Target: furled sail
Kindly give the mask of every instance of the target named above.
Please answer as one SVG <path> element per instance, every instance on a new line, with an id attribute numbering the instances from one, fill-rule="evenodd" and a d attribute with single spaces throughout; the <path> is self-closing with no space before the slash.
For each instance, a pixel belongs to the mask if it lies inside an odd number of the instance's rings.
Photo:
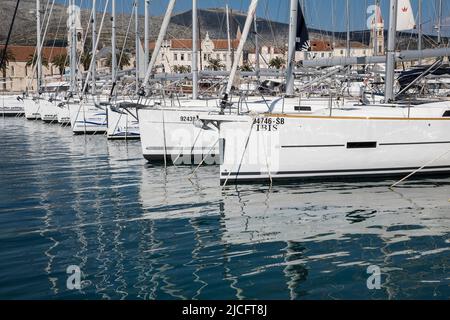
<path id="1" fill-rule="evenodd" d="M 397 26 L 397 31 L 401 31 L 414 29 L 416 26 L 415 20 L 410 0 L 398 0 Z"/>
<path id="2" fill-rule="evenodd" d="M 296 51 L 310 51 L 310 47 L 309 34 L 304 17 L 300 3 L 299 2 L 297 17 L 297 21 L 296 42 Z"/>
<path id="3" fill-rule="evenodd" d="M 148 61 L 145 61 L 145 54 L 144 49 L 141 42 L 139 40 L 139 55 L 138 53 L 139 59 L 138 63 L 139 75 L 139 79 L 144 79 L 145 77 L 145 68 Z"/>

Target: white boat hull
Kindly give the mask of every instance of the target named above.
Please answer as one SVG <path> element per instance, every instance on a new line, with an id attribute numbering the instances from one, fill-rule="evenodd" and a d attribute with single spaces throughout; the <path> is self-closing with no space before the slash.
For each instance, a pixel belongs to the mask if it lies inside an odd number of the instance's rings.
<path id="1" fill-rule="evenodd" d="M 65 104 L 61 106 L 59 106 L 57 112 L 57 117 L 58 123 L 62 124 L 63 125 L 68 125 L 71 123 L 70 118 L 70 106 L 69 104 Z"/>
<path id="2" fill-rule="evenodd" d="M 22 98 L 18 98 L 17 96 L 1 96 L 0 105 L 0 116 L 20 116 L 24 115 L 24 102 Z"/>
<path id="3" fill-rule="evenodd" d="M 71 104 L 69 108 L 70 112 L 70 120 L 72 128 L 74 134 L 104 134 L 107 130 L 107 114 L 105 110 L 98 108 L 92 103 L 87 102 L 80 104 Z"/>
<path id="4" fill-rule="evenodd" d="M 204 129 L 194 126 L 194 122 L 201 114 L 206 112 L 206 109 L 202 110 L 193 110 L 187 108 L 183 110 L 179 109 L 142 109 L 138 111 L 141 141 L 144 158 L 151 162 L 158 162 L 166 160 L 172 163 L 188 165 L 201 163 L 204 157 L 206 157 L 206 165 L 210 162 L 215 163 L 214 159 L 219 152 L 218 137 L 218 129 L 212 126 Z"/>
<path id="5" fill-rule="evenodd" d="M 427 164 L 422 173 L 437 173 L 450 172 L 450 117 L 442 117 L 446 109 L 438 108 L 435 113 L 424 108 L 423 110 L 411 110 L 411 118 L 399 115 L 409 111 L 399 109 L 393 116 L 364 116 L 364 110 L 357 117 L 353 111 L 339 113 L 334 116 L 263 115 L 259 117 L 241 116 L 220 123 L 221 155 L 220 178 L 222 183 L 226 182 L 318 178 L 337 178 L 405 175 Z M 387 114 L 391 108 L 384 108 Z M 350 112 L 354 116 L 344 116 Z"/>
<path id="6" fill-rule="evenodd" d="M 219 149 L 217 128 L 211 125 L 202 129 L 193 125 L 194 121 L 202 116 L 218 110 L 218 100 L 187 100 L 174 103 L 176 106 L 140 109 L 138 114 L 143 156 L 150 162 L 166 160 L 172 163 L 175 159 L 178 164 L 199 164 L 205 158 L 204 164 L 218 164 L 218 155 Z M 298 98 L 291 99 L 271 98 L 252 97 L 247 101 L 235 105 L 233 111 L 247 112 L 250 110 L 255 113 L 261 113 L 278 110 L 295 111 L 300 103 Z M 310 103 L 307 112 L 323 107 L 323 98 Z"/>
<path id="7" fill-rule="evenodd" d="M 37 120 L 41 119 L 40 109 L 41 107 L 39 100 L 33 100 L 29 98 L 25 99 L 24 100 L 24 111 L 26 119 L 31 120 Z"/>
<path id="8" fill-rule="evenodd" d="M 55 102 L 50 102 L 45 100 L 41 100 L 40 103 L 40 110 L 41 120 L 47 123 L 57 123 L 58 121 L 58 109 L 59 109 Z"/>
<path id="9" fill-rule="evenodd" d="M 122 139 L 126 140 L 131 139 L 140 139 L 140 132 L 138 119 L 137 110 L 132 108 L 126 110 L 114 111 L 109 106 L 107 110 L 108 118 L 108 126 L 107 135 L 108 139 Z"/>

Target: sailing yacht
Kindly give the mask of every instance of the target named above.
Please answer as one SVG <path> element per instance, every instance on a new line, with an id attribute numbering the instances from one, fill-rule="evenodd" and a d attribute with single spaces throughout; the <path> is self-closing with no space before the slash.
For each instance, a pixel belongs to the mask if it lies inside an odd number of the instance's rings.
<path id="1" fill-rule="evenodd" d="M 99 37 L 97 37 L 96 20 L 96 1 L 92 1 L 92 13 L 91 17 L 92 27 L 92 56 L 90 65 L 87 76 L 84 82 L 83 88 L 79 91 L 76 71 L 77 69 L 77 56 L 79 53 L 77 49 L 77 30 L 81 28 L 79 11 L 71 10 L 74 12 L 70 21 L 71 52 L 70 57 L 71 94 L 71 98 L 68 103 L 68 113 L 70 117 L 71 128 L 74 134 L 104 134 L 107 130 L 107 113 L 106 109 L 109 102 L 109 95 L 98 95 L 97 89 L 96 64 L 96 57 Z M 112 83 L 116 80 L 115 69 L 115 34 L 116 30 L 115 11 L 115 0 L 111 1 L 112 15 L 112 48 L 113 66 Z M 92 85 L 88 94 L 88 84 Z M 101 25 L 99 31 L 100 32 L 103 25 Z M 79 97 L 75 96 L 79 93 Z M 107 9 L 105 6 L 105 13 Z"/>
<path id="2" fill-rule="evenodd" d="M 130 98 L 121 99 L 120 97 L 117 97 L 114 102 L 107 107 L 107 116 L 108 122 L 107 135 L 108 139 L 120 140 L 139 139 L 140 134 L 137 107 L 137 103 Z M 145 77 L 145 66 L 148 60 L 147 54 L 149 54 L 149 45 L 148 41 L 149 33 L 149 9 L 148 11 L 149 2 L 145 1 L 145 37 L 145 53 L 141 42 L 139 30 L 139 0 L 134 0 L 132 13 L 130 18 L 131 20 L 134 14 L 135 26 L 136 62 L 135 71 L 136 80 L 134 91 L 131 95 L 135 94 L 139 87 L 139 83 Z"/>
<path id="3" fill-rule="evenodd" d="M 24 101 L 23 97 L 19 96 L 7 95 L 9 96 L 2 95 L 0 99 L 0 117 L 12 117 L 23 116 L 24 114 Z"/>
<path id="4" fill-rule="evenodd" d="M 397 15 L 405 14 L 405 8 L 412 9 L 408 1 L 391 0 L 390 22 L 385 94 L 385 103 L 371 105 L 348 102 L 337 107 L 332 104 L 326 105 L 307 114 L 267 112 L 263 114 L 211 115 L 200 117 L 204 126 L 214 126 L 219 129 L 220 153 L 221 157 L 220 176 L 221 183 L 251 181 L 272 181 L 285 179 L 338 178 L 405 175 L 417 169 L 422 169 L 422 173 L 450 173 L 450 102 L 427 103 L 420 105 L 400 104 L 395 102 L 393 91 L 395 59 L 395 34 L 398 28 Z M 291 1 L 291 15 L 296 11 L 297 1 Z M 227 103 L 227 90 L 222 103 Z M 402 2 L 402 11 L 398 11 L 399 2 Z M 295 39 L 291 32 L 290 39 Z"/>
<path id="5" fill-rule="evenodd" d="M 120 109 L 113 106 L 108 106 L 107 111 L 107 117 L 108 121 L 107 128 L 107 135 L 108 139 L 113 140 L 121 140 L 140 139 L 140 133 L 138 117 L 137 110 L 134 106 L 135 104 L 131 102 L 122 101 Z M 131 107 L 127 108 L 127 103 Z"/>
<path id="6" fill-rule="evenodd" d="M 36 0 L 36 33 L 37 37 L 36 52 L 36 63 L 35 67 L 37 72 L 36 73 L 36 83 L 37 81 L 36 95 L 32 97 L 26 97 L 24 100 L 24 110 L 26 119 L 31 120 L 37 120 L 41 119 L 41 100 L 44 100 L 41 96 L 41 90 L 43 82 L 42 59 L 42 48 L 41 33 L 42 29 L 41 20 L 41 5 L 40 0 Z"/>
<path id="7" fill-rule="evenodd" d="M 69 105 L 66 100 L 65 101 L 58 104 L 57 107 L 57 117 L 58 123 L 64 126 L 69 125 L 71 124 L 70 117 L 70 109 Z"/>
<path id="8" fill-rule="evenodd" d="M 198 52 L 198 41 L 193 40 L 192 66 L 193 74 L 193 92 L 192 99 L 182 97 L 141 100 L 142 107 L 137 109 L 137 117 L 139 121 L 139 128 L 143 153 L 144 158 L 151 162 L 169 161 L 178 164 L 190 164 L 202 162 L 203 157 L 212 158 L 219 154 L 219 131 L 217 127 L 209 124 L 204 125 L 196 120 L 212 113 L 217 113 L 221 106 L 217 99 L 200 99 L 198 92 L 198 66 L 197 62 Z M 226 108 L 229 112 L 248 112 L 257 113 L 290 111 L 299 113 L 312 112 L 317 108 L 321 108 L 323 104 L 320 99 L 316 99 L 309 104 L 300 108 L 299 102 L 300 98 L 266 98 L 259 96 L 237 96 L 229 99 L 235 101 Z M 171 10 L 170 4 L 157 41 L 144 83 L 148 82 L 165 33 L 165 29 L 169 21 Z M 235 54 L 239 58 L 244 48 L 245 39 L 248 34 L 252 21 L 248 21 L 244 29 L 245 37 L 242 37 L 239 47 Z M 193 39 L 198 39 L 197 16 L 197 3 L 193 0 Z M 249 9 L 249 17 L 254 15 L 257 2 L 253 2 Z M 238 70 L 236 63 L 234 73 Z M 152 101 L 150 105 L 145 101 Z M 306 45 L 306 40 L 301 44 Z M 236 57 L 234 61 L 240 61 Z M 209 160 L 204 163 L 209 164 Z"/>

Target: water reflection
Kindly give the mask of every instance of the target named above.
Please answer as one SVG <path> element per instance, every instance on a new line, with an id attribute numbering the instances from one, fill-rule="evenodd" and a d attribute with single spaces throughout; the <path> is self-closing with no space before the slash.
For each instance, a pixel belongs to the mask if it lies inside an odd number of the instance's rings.
<path id="1" fill-rule="evenodd" d="M 267 187 L 251 185 L 221 189 L 218 182 L 218 167 L 203 167 L 189 180 L 193 167 L 152 167 L 141 159 L 140 142 L 107 142 L 104 136 L 73 137 L 67 129 L 8 118 L 0 126 L 1 133 L 4 138 L 4 156 L 0 160 L 2 186 L 0 190 L 0 298 L 183 299 L 355 299 L 446 298 L 450 296 L 448 271 L 450 243 L 449 237 L 450 179 L 431 179 L 412 182 L 394 192 L 388 189 L 389 182 L 331 183 L 312 183 Z M 66 288 L 66 268 L 70 265 L 79 265 L 83 273 L 82 291 L 71 291 Z M 382 290 L 367 290 L 368 265 L 378 265 L 382 270 Z"/>

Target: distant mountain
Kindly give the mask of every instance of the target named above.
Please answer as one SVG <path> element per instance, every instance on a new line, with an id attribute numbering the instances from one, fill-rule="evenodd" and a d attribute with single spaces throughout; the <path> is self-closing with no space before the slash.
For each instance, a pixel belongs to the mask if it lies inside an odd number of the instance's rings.
<path id="1" fill-rule="evenodd" d="M 36 43 L 35 0 L 22 0 L 12 34 L 12 44 L 33 45 Z M 211 38 L 227 38 L 226 10 L 219 8 L 215 9 L 201 9 L 198 13 L 201 36 L 204 37 L 208 31 Z M 268 44 L 279 47 L 283 47 L 287 44 L 288 30 L 288 24 L 258 18 L 257 21 L 261 44 Z M 66 44 L 67 32 L 66 22 L 67 18 L 66 8 L 60 4 L 55 4 L 48 28 L 48 33 L 45 40 L 46 45 L 64 46 Z M 188 11 L 173 15 L 166 38 L 191 38 L 192 12 Z M 5 42 L 16 2 L 15 0 L 0 0 L 0 44 Z M 122 47 L 131 15 L 117 15 L 117 32 L 118 46 Z M 236 35 L 239 28 L 243 28 L 246 17 L 246 13 L 234 11 L 231 15 L 230 31 L 233 39 Z M 408 33 L 399 34 L 399 43 L 401 48 L 416 48 L 416 35 Z M 111 29 L 109 13 L 107 14 L 103 31 L 101 35 L 101 42 L 100 47 L 110 46 Z M 370 31 L 351 31 L 351 40 L 369 45 L 370 41 Z M 150 21 L 151 39 L 155 39 L 159 33 L 159 29 L 162 23 L 162 17 L 151 17 Z M 318 39 L 329 40 L 333 37 L 330 31 L 310 29 L 310 39 Z M 134 47 L 134 23 L 132 23 L 126 47 L 132 51 Z M 82 10 L 81 17 L 83 26 L 88 26 L 90 10 Z M 339 43 L 346 39 L 346 32 L 336 32 L 334 36 Z M 436 37 L 427 37 L 424 43 L 430 47 L 436 41 Z M 140 17 L 140 30 L 143 38 L 144 17 Z M 246 46 L 251 47 L 253 42 L 252 34 Z M 97 16 L 99 27 L 102 14 L 98 12 Z M 90 34 L 88 34 L 88 41 L 90 41 Z"/>

